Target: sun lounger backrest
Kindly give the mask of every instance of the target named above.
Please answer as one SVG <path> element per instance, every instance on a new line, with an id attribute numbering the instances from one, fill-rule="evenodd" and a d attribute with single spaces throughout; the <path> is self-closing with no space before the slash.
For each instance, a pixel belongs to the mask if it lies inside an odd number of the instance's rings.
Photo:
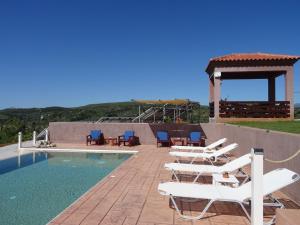
<path id="1" fill-rule="evenodd" d="M 98 139 L 101 135 L 101 130 L 91 130 L 90 134 L 93 140 L 96 139 Z"/>
<path id="2" fill-rule="evenodd" d="M 193 141 L 199 141 L 201 138 L 201 132 L 199 131 L 193 131 L 195 132 L 191 132 L 190 135 L 190 140 Z"/>
<path id="3" fill-rule="evenodd" d="M 158 140 L 167 141 L 169 139 L 169 135 L 168 134 L 166 131 L 157 131 L 157 138 Z"/>
<path id="4" fill-rule="evenodd" d="M 210 144 L 211 145 L 206 146 L 207 149 L 214 149 L 220 145 L 226 142 L 227 140 L 227 138 L 223 138 L 219 140 Z"/>
<path id="5" fill-rule="evenodd" d="M 129 139 L 129 138 L 134 136 L 134 131 L 130 130 L 128 130 L 124 132 L 124 138 L 127 142 Z"/>
<path id="6" fill-rule="evenodd" d="M 243 167 L 251 163 L 251 153 L 244 155 L 227 163 L 222 166 L 221 167 L 224 172 L 231 172 Z"/>
<path id="7" fill-rule="evenodd" d="M 237 143 L 233 143 L 233 144 L 228 145 L 212 153 L 211 155 L 215 157 L 218 157 L 227 153 L 238 147 L 238 144 Z"/>
<path id="8" fill-rule="evenodd" d="M 279 168 L 264 174 L 263 179 L 263 195 L 266 196 L 287 186 L 299 180 L 300 178 L 299 174 L 296 173 L 285 168 Z M 250 181 L 245 184 L 244 184 L 237 188 L 236 187 L 237 191 L 236 193 L 240 196 L 241 200 L 246 200 L 251 198 L 251 181 Z"/>
<path id="9" fill-rule="evenodd" d="M 292 171 L 285 168 L 278 168 L 278 169 L 271 171 L 264 175 L 263 181 L 264 183 L 264 196 L 272 193 L 299 180 L 300 176 L 296 173 Z"/>

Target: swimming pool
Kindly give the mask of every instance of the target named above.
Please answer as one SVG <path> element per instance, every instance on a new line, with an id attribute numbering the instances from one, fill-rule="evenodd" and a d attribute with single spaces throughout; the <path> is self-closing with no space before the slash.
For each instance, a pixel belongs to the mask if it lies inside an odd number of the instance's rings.
<path id="1" fill-rule="evenodd" d="M 0 162 L 0 224 L 11 225 L 40 225 L 45 224 L 68 206 L 95 184 L 132 155 L 128 154 L 94 153 L 35 153 L 33 158 L 33 154 L 27 154 L 21 157 L 18 163 L 18 157 Z"/>

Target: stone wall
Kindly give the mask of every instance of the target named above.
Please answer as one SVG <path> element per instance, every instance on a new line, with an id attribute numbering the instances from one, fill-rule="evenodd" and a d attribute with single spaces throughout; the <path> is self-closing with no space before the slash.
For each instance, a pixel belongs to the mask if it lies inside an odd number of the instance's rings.
<path id="1" fill-rule="evenodd" d="M 200 125 L 184 124 L 159 124 L 137 123 L 101 123 L 75 122 L 51 122 L 49 125 L 50 141 L 58 143 L 85 143 L 87 134 L 88 135 L 92 129 L 99 129 L 103 132 L 105 137 L 117 137 L 123 134 L 125 130 L 135 130 L 135 135 L 139 137 L 141 144 L 149 145 L 156 144 L 156 139 L 155 135 L 157 130 L 167 130 L 172 137 L 187 137 L 190 131 L 203 131 Z"/>

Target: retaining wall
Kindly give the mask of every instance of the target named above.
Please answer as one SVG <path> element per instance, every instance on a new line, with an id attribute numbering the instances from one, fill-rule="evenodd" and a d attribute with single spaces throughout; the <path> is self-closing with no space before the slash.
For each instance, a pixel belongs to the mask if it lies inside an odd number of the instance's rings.
<path id="1" fill-rule="evenodd" d="M 92 129 L 99 129 L 103 132 L 105 137 L 117 137 L 123 134 L 125 130 L 135 130 L 135 135 L 139 137 L 141 144 L 149 145 L 156 144 L 156 139 L 155 135 L 157 130 L 167 130 L 172 137 L 187 137 L 190 131 L 200 131 L 204 133 L 200 125 L 186 124 L 159 124 L 137 123 L 101 123 L 75 122 L 51 122 L 49 125 L 50 141 L 58 143 L 85 143 L 87 134 L 88 135 Z"/>

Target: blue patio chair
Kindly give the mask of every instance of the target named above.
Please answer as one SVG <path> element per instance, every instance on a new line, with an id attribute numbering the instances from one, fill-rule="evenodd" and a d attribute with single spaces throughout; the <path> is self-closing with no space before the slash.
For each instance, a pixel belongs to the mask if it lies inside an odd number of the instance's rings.
<path id="1" fill-rule="evenodd" d="M 89 142 L 91 145 L 93 140 L 95 143 L 95 144 L 99 144 L 99 145 L 104 143 L 104 136 L 102 132 L 100 131 L 102 130 L 91 130 L 89 135 L 86 136 L 86 144 L 88 145 Z"/>
<path id="2" fill-rule="evenodd" d="M 192 133 L 191 131 L 187 140 L 187 145 L 196 145 L 200 146 L 202 141 L 201 136 L 202 138 L 202 135 L 200 131 L 193 131 Z"/>
<path id="3" fill-rule="evenodd" d="M 138 137 L 135 136 L 135 132 L 131 130 L 126 130 L 123 135 L 118 136 L 118 145 L 120 146 L 122 142 L 124 145 L 125 146 L 127 142 L 129 146 L 132 146 L 138 144 Z"/>
<path id="4" fill-rule="evenodd" d="M 169 133 L 166 131 L 157 131 L 156 135 L 157 141 L 157 147 L 158 147 L 160 142 L 161 146 L 165 145 L 169 146 L 171 145 L 171 141 Z"/>

